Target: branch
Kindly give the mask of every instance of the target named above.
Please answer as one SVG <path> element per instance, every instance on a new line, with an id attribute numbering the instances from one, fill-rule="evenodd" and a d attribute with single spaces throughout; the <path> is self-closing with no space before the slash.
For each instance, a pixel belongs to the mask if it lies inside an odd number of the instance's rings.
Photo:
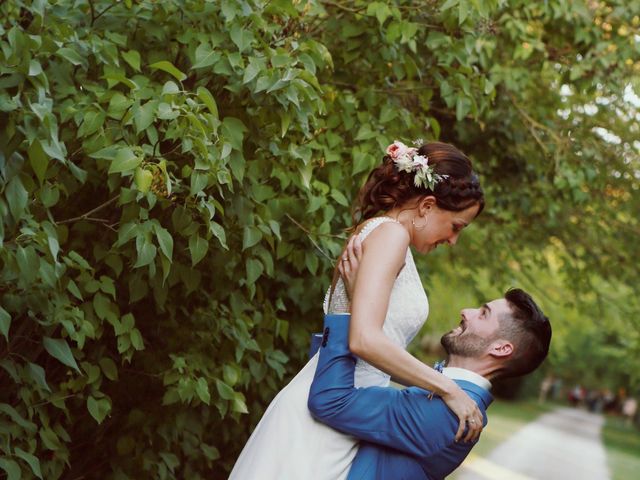
<path id="1" fill-rule="evenodd" d="M 362 86 L 345 82 L 334 80 L 326 83 L 337 86 L 351 89 L 352 91 L 356 92 L 363 89 L 369 89 L 374 92 L 379 93 L 396 94 L 400 94 L 406 92 L 413 92 L 423 90 L 436 88 L 434 84 L 426 84 L 422 83 L 419 85 L 403 87 L 381 88 L 375 88 L 366 86 Z"/>
<path id="2" fill-rule="evenodd" d="M 288 218 L 297 226 L 304 232 L 308 235 L 307 236 L 316 249 L 326 258 L 333 263 L 335 260 L 328 255 L 319 245 L 312 237 L 313 233 L 306 228 L 298 222 L 292 217 L 288 214 L 284 214 Z"/>
<path id="3" fill-rule="evenodd" d="M 537 135 L 531 128 L 535 128 L 544 131 L 551 136 L 558 145 L 563 146 L 565 142 L 562 139 L 553 129 L 539 122 L 533 118 L 519 105 L 517 101 L 511 93 L 507 92 L 507 95 L 518 112 L 525 122 L 526 125 L 536 140 L 547 153 L 547 148 L 542 145 L 541 141 Z"/>
<path id="4" fill-rule="evenodd" d="M 115 0 L 111 5 L 107 7 L 99 13 L 97 15 L 93 16 L 94 12 L 93 9 L 93 5 L 92 8 L 92 20 L 91 25 L 92 27 L 95 21 L 96 21 L 109 10 L 115 6 L 119 4 Z M 92 5 L 92 4 L 91 0 L 89 0 L 90 5 Z"/>
<path id="5" fill-rule="evenodd" d="M 90 9 L 91 17 L 91 21 L 90 23 L 92 27 L 95 20 L 95 8 L 94 10 L 93 0 L 88 0 L 88 2 Z"/>
<path id="6" fill-rule="evenodd" d="M 358 13 L 366 9 L 366 7 L 352 8 L 348 7 L 337 2 L 336 2 L 329 0 L 324 0 L 319 3 L 321 3 L 325 5 L 329 5 L 337 8 L 341 10 L 353 13 Z"/>
<path id="7" fill-rule="evenodd" d="M 108 223 L 108 220 L 102 219 L 92 218 L 91 215 L 96 212 L 100 210 L 105 208 L 113 203 L 118 200 L 119 196 L 117 196 L 110 199 L 102 204 L 83 214 L 79 216 L 55 222 L 57 224 L 63 224 L 70 223 L 82 220 L 94 221 L 98 221 L 102 223 Z"/>

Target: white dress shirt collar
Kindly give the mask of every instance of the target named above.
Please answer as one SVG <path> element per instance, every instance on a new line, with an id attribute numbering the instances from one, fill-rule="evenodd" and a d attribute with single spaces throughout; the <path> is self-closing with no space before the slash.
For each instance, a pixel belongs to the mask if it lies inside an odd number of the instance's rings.
<path id="1" fill-rule="evenodd" d="M 444 367 L 442 373 L 453 380 L 461 380 L 470 382 L 490 392 L 492 386 L 490 381 L 484 377 L 470 370 L 462 368 L 456 367 Z"/>

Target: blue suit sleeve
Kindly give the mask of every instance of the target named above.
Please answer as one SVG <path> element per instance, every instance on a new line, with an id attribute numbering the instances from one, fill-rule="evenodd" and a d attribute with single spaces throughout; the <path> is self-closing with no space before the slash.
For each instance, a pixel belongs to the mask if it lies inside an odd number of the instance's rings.
<path id="1" fill-rule="evenodd" d="M 440 399 L 429 400 L 425 391 L 413 388 L 402 390 L 386 387 L 354 388 L 355 357 L 348 351 L 348 321 L 333 321 L 328 315 L 324 322 L 330 329 L 329 338 L 321 350 L 315 376 L 310 391 L 308 406 L 313 416 L 320 421 L 342 432 L 376 444 L 387 446 L 414 456 L 427 456 L 453 443 L 458 424 L 453 414 Z"/>

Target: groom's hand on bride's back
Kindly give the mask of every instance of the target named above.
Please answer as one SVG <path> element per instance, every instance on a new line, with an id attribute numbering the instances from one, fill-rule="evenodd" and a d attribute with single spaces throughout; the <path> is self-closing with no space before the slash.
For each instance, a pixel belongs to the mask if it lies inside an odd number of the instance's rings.
<path id="1" fill-rule="evenodd" d="M 350 238 L 344 250 L 341 255 L 338 267 L 339 272 L 343 280 L 350 299 L 352 298 L 355 286 L 359 264 L 362 257 L 362 243 L 358 235 L 354 234 Z"/>

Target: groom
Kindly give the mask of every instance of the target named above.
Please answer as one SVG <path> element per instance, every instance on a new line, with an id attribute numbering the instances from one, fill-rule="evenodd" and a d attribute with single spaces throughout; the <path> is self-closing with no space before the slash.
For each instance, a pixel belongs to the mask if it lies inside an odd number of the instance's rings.
<path id="1" fill-rule="evenodd" d="M 348 479 L 443 479 L 461 464 L 474 444 L 454 441 L 459 424 L 456 416 L 439 397 L 428 398 L 430 392 L 416 387 L 400 390 L 390 387 L 354 388 L 355 358 L 348 349 L 349 314 L 325 315 L 325 329 L 319 359 L 307 406 L 314 417 L 339 431 L 355 436 L 361 440 L 359 449 L 349 472 Z M 548 319 L 527 293 L 519 289 L 511 289 L 503 298 L 491 301 L 478 308 L 462 310 L 460 325 L 443 336 L 441 342 L 448 354 L 448 366 L 442 373 L 449 376 L 477 403 L 486 424 L 486 409 L 494 398 L 489 392 L 490 380 L 524 375 L 536 369 L 547 356 L 551 335 L 551 327 Z"/>

